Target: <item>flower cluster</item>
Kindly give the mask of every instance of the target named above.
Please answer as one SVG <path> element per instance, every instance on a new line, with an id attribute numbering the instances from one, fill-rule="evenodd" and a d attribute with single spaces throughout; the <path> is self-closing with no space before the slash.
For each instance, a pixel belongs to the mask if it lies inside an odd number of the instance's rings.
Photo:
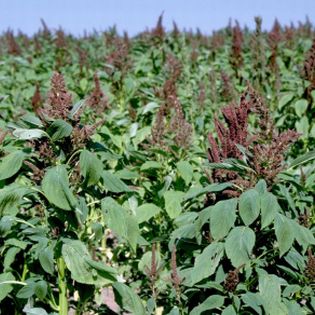
<path id="1" fill-rule="evenodd" d="M 108 102 L 109 98 L 107 97 L 105 98 L 104 92 L 101 90 L 100 85 L 99 79 L 97 73 L 97 71 L 95 71 L 94 76 L 94 82 L 95 86 L 93 91 L 90 93 L 90 97 L 88 98 L 87 103 L 96 113 L 98 117 L 103 117 L 105 111 L 108 107 Z"/>
<path id="2" fill-rule="evenodd" d="M 234 183 L 244 189 L 249 189 L 253 187 L 259 179 L 265 179 L 269 188 L 277 181 L 276 176 L 284 167 L 282 163 L 285 158 L 285 154 L 290 144 L 297 140 L 301 133 L 291 130 L 289 130 L 280 134 L 275 130 L 274 123 L 266 106 L 254 89 L 253 89 L 247 81 L 248 88 L 240 97 L 240 104 L 233 102 L 220 108 L 223 115 L 226 125 L 215 116 L 215 129 L 220 142 L 220 148 L 211 132 L 208 136 L 210 147 L 207 152 L 210 163 L 221 163 L 223 159 L 231 158 L 238 159 L 245 159 L 244 154 L 238 149 L 237 145 L 244 147 L 248 153 L 246 157 L 248 166 L 252 169 L 247 170 L 244 178 L 234 171 L 231 172 L 227 170 L 213 168 L 211 175 L 207 172 L 206 173 L 211 182 L 229 182 Z M 248 119 L 250 113 L 255 113 L 257 117 L 257 124 L 259 128 L 254 135 L 250 135 L 248 131 Z M 223 192 L 237 197 L 240 193 L 232 190 L 227 190 Z"/>

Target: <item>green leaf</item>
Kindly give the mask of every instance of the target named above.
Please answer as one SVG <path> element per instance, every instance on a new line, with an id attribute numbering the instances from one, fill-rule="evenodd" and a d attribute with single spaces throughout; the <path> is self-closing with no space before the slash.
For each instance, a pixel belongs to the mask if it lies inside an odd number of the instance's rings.
<path id="1" fill-rule="evenodd" d="M 114 291 L 115 296 L 115 300 L 118 304 L 120 307 L 125 309 L 133 314 L 142 315 L 146 315 L 146 313 L 144 307 L 140 298 L 133 290 L 126 285 L 122 283 L 118 282 L 116 282 L 112 284 Z"/>
<path id="2" fill-rule="evenodd" d="M 152 110 L 159 107 L 159 105 L 158 104 L 154 102 L 151 102 L 147 104 L 143 107 L 142 115 L 146 114 L 148 112 L 152 112 Z"/>
<path id="3" fill-rule="evenodd" d="M 143 164 L 142 165 L 140 169 L 140 171 L 144 171 L 152 169 L 164 169 L 165 167 L 159 163 L 154 161 L 148 161 Z"/>
<path id="4" fill-rule="evenodd" d="M 292 225 L 292 220 L 279 213 L 277 213 L 275 218 L 275 222 L 274 224 L 276 237 L 279 245 L 280 253 L 280 257 L 287 252 L 290 248 L 293 242 L 294 238 L 294 231 Z"/>
<path id="5" fill-rule="evenodd" d="M 40 119 L 36 117 L 29 114 L 26 115 L 22 116 L 21 115 L 20 119 L 27 124 L 30 128 L 39 127 L 43 127 L 43 125 Z"/>
<path id="6" fill-rule="evenodd" d="M 20 139 L 21 140 L 25 140 L 36 139 L 44 137 L 48 137 L 48 135 L 45 131 L 38 129 L 25 129 L 19 128 L 14 130 L 13 135 Z"/>
<path id="7" fill-rule="evenodd" d="M 193 175 L 193 168 L 189 162 L 187 161 L 181 161 L 177 163 L 177 168 L 181 176 L 184 180 L 187 186 L 191 182 Z"/>
<path id="8" fill-rule="evenodd" d="M 13 289 L 13 288 L 12 284 L 2 284 L 2 282 L 7 281 L 15 281 L 15 279 L 12 273 L 10 272 L 6 273 L 4 273 L 0 274 L 0 303 Z"/>
<path id="9" fill-rule="evenodd" d="M 102 183 L 104 187 L 107 191 L 118 193 L 125 192 L 134 192 L 134 190 L 133 190 L 127 186 L 124 182 L 108 171 L 103 171 L 102 176 L 103 181 Z"/>
<path id="10" fill-rule="evenodd" d="M 17 292 L 16 297 L 20 299 L 27 299 L 34 295 L 35 282 L 33 281 L 28 283 L 24 286 Z"/>
<path id="11" fill-rule="evenodd" d="M 313 233 L 308 229 L 300 225 L 295 221 L 291 221 L 291 224 L 293 228 L 294 232 L 294 236 L 299 244 L 303 247 L 303 251 L 305 252 L 308 248 L 310 245 L 314 245 L 315 243 L 315 239 Z"/>
<path id="12" fill-rule="evenodd" d="M 210 213 L 210 231 L 215 241 L 220 239 L 227 235 L 234 224 L 236 217 L 235 211 L 237 204 L 238 200 L 236 198 L 228 200 L 222 201 L 217 202 L 213 208 Z"/>
<path id="13" fill-rule="evenodd" d="M 165 207 L 166 211 L 170 217 L 171 219 L 175 219 L 182 211 L 181 201 L 182 201 L 184 193 L 179 191 L 166 191 L 163 196 L 164 196 L 165 202 Z"/>
<path id="14" fill-rule="evenodd" d="M 46 272 L 52 275 L 54 272 L 54 253 L 51 247 L 47 247 L 42 251 L 40 252 L 39 256 L 39 260 L 42 267 Z"/>
<path id="15" fill-rule="evenodd" d="M 129 99 L 130 98 L 134 95 L 135 89 L 133 81 L 131 78 L 125 78 L 124 81 L 124 88 Z"/>
<path id="16" fill-rule="evenodd" d="M 48 135 L 49 134 L 53 141 L 59 140 L 64 138 L 70 136 L 71 133 L 73 128 L 72 127 L 69 123 L 61 119 L 57 119 L 51 124 L 47 130 Z"/>
<path id="17" fill-rule="evenodd" d="M 295 126 L 297 131 L 302 133 L 302 134 L 299 138 L 299 139 L 304 140 L 308 138 L 309 136 L 309 122 L 307 117 L 305 116 L 303 116 L 300 120 L 295 122 Z"/>
<path id="18" fill-rule="evenodd" d="M 67 267 L 71 272 L 71 278 L 79 283 L 103 286 L 107 285 L 113 282 L 113 280 L 115 277 L 115 270 L 105 265 L 101 262 L 94 264 L 90 256 L 86 247 L 82 242 L 77 240 L 73 240 L 68 242 L 62 246 L 62 254 Z M 104 265 L 102 268 L 100 264 Z"/>
<path id="19" fill-rule="evenodd" d="M 255 235 L 254 231 L 247 227 L 243 226 L 239 226 L 234 228 L 230 233 L 227 238 L 225 243 L 226 253 L 228 257 L 231 261 L 233 266 L 236 268 L 245 263 L 250 262 L 250 254 L 253 247 L 255 243 Z"/>
<path id="20" fill-rule="evenodd" d="M 280 111 L 285 105 L 286 105 L 294 98 L 295 94 L 293 93 L 287 93 L 289 94 L 285 94 L 280 100 L 278 104 L 278 107 Z"/>
<path id="21" fill-rule="evenodd" d="M 264 299 L 266 308 L 268 312 L 268 314 L 273 315 L 286 315 L 288 314 L 286 308 L 281 302 L 281 290 L 280 286 L 281 284 L 281 280 L 275 275 L 266 274 L 262 274 L 259 278 L 259 291 L 263 299 Z"/>
<path id="22" fill-rule="evenodd" d="M 195 284 L 205 278 L 206 278 L 215 273 L 215 271 L 224 253 L 224 243 L 214 243 L 207 246 L 200 255 L 197 256 L 195 263 L 193 268 L 191 277 L 192 281 L 191 285 Z"/>
<path id="23" fill-rule="evenodd" d="M 103 169 L 103 165 L 101 161 L 92 153 L 87 150 L 83 150 L 80 155 L 79 161 L 80 161 L 81 174 L 82 174 L 85 180 L 84 182 L 87 187 L 97 184 L 101 176 Z"/>
<path id="24" fill-rule="evenodd" d="M 256 190 L 252 189 L 248 190 L 241 195 L 239 205 L 239 211 L 240 215 L 246 226 L 248 226 L 256 220 L 259 215 L 260 209 L 260 196 L 259 194 Z"/>
<path id="25" fill-rule="evenodd" d="M 259 180 L 257 184 L 256 184 L 254 189 L 261 195 L 259 196 L 261 196 L 267 192 L 267 185 L 265 181 L 266 180 L 260 179 L 262 180 Z"/>
<path id="26" fill-rule="evenodd" d="M 5 189 L 0 189 L 0 217 L 6 212 L 15 207 L 21 204 L 23 196 L 25 196 L 29 191 L 27 188 L 16 185 L 12 185 L 4 188 Z"/>
<path id="27" fill-rule="evenodd" d="M 145 203 L 147 204 L 143 204 L 137 208 L 136 213 L 136 219 L 138 223 L 139 224 L 143 222 L 147 221 L 152 217 L 158 214 L 161 210 L 161 209 L 152 203 Z"/>
<path id="28" fill-rule="evenodd" d="M 13 247 L 9 248 L 5 255 L 4 262 L 3 260 L 3 265 L 4 269 L 5 269 L 9 268 L 11 264 L 12 264 L 15 259 L 16 255 L 21 251 L 21 248 L 16 247 Z"/>
<path id="29" fill-rule="evenodd" d="M 45 281 L 39 281 L 35 283 L 34 291 L 35 295 L 42 301 L 45 297 L 47 293 L 47 285 Z"/>
<path id="30" fill-rule="evenodd" d="M 26 304 L 24 308 L 23 307 L 23 311 L 27 314 L 25 315 L 48 315 L 48 313 L 42 308 L 30 308 L 29 304 Z M 55 312 L 54 314 L 56 314 Z"/>
<path id="31" fill-rule="evenodd" d="M 225 298 L 223 296 L 219 295 L 213 295 L 209 297 L 202 303 L 202 304 L 194 308 L 190 313 L 190 315 L 200 315 L 202 312 L 221 307 L 224 303 Z"/>
<path id="32" fill-rule="evenodd" d="M 290 168 L 292 168 L 305 163 L 315 159 L 315 151 L 310 151 L 294 160 L 289 167 Z"/>
<path id="33" fill-rule="evenodd" d="M 250 306 L 253 309 L 260 315 L 262 315 L 262 311 L 260 306 L 265 304 L 263 303 L 265 303 L 263 298 L 261 297 L 259 293 L 246 292 L 246 294 L 243 294 L 242 297 L 243 302 Z"/>
<path id="34" fill-rule="evenodd" d="M 20 169 L 22 165 L 23 161 L 25 157 L 25 153 L 23 153 L 23 151 L 18 150 L 13 152 L 1 159 L 0 170 L 0 180 L 3 180 L 11 177 L 17 173 Z"/>
<path id="35" fill-rule="evenodd" d="M 114 73 L 113 78 L 112 77 L 113 82 L 118 82 L 120 80 L 121 76 L 122 75 L 120 71 L 118 71 Z"/>
<path id="36" fill-rule="evenodd" d="M 266 227 L 271 223 L 273 222 L 280 206 L 278 205 L 277 198 L 272 194 L 268 192 L 266 192 L 266 193 L 262 195 L 260 199 L 261 211 L 261 227 L 262 229 Z"/>
<path id="37" fill-rule="evenodd" d="M 302 117 L 302 116 L 305 112 L 308 106 L 308 104 L 307 100 L 303 99 L 296 101 L 295 104 L 295 111 L 298 116 L 298 117 Z"/>
<path id="38" fill-rule="evenodd" d="M 218 192 L 224 190 L 229 187 L 234 186 L 230 183 L 218 183 L 220 184 L 214 183 L 216 184 L 212 184 L 205 187 L 194 187 L 188 190 L 188 191 L 185 195 L 184 199 L 185 201 L 199 196 L 208 193 Z"/>
<path id="39" fill-rule="evenodd" d="M 233 305 L 230 305 L 222 311 L 221 315 L 237 315 L 234 309 Z"/>
<path id="40" fill-rule="evenodd" d="M 42 182 L 42 188 L 45 194 L 50 201 L 58 207 L 64 210 L 69 210 L 73 209 L 76 203 L 76 200 L 73 195 L 69 187 L 69 182 L 68 175 L 66 169 L 67 165 L 60 165 L 48 170 L 45 175 Z"/>
<path id="41" fill-rule="evenodd" d="M 76 114 L 84 104 L 86 101 L 86 99 L 84 99 L 79 101 L 73 106 L 73 107 L 69 115 L 68 114 L 68 118 L 73 119 Z"/>
<path id="42" fill-rule="evenodd" d="M 82 91 L 85 92 L 87 88 L 88 84 L 88 82 L 86 78 L 84 78 L 80 80 L 79 84 Z"/>
<path id="43" fill-rule="evenodd" d="M 105 197 L 107 198 L 102 199 L 101 206 L 104 222 L 108 228 L 112 230 L 125 240 L 127 240 L 132 249 L 134 250 L 136 249 L 137 241 L 139 233 L 139 228 L 137 223 L 136 218 L 127 213 L 126 210 L 116 203 L 116 201 L 109 197 Z"/>

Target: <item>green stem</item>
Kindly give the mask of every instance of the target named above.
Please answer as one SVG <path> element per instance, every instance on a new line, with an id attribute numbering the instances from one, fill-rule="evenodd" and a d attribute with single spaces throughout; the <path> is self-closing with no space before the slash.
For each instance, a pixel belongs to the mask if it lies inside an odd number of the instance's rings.
<path id="1" fill-rule="evenodd" d="M 21 281 L 24 282 L 26 277 L 27 272 L 28 272 L 27 266 L 28 265 L 24 264 L 23 272 L 21 277 Z"/>
<path id="2" fill-rule="evenodd" d="M 61 257 L 57 259 L 58 272 L 59 286 L 59 315 L 68 315 L 68 306 L 67 289 L 67 285 L 65 279 L 65 272 L 66 266 L 63 257 Z"/>
<path id="3" fill-rule="evenodd" d="M 69 165 L 74 156 L 79 153 L 83 151 L 84 150 L 77 150 L 79 151 L 75 151 L 71 156 L 66 164 Z"/>

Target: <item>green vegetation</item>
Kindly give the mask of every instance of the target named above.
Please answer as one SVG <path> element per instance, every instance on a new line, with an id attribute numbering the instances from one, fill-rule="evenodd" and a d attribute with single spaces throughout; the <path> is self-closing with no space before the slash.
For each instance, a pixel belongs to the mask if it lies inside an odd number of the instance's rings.
<path id="1" fill-rule="evenodd" d="M 104 33 L 95 33 L 76 38 L 59 30 L 53 32 L 43 23 L 43 28 L 31 38 L 20 32 L 16 37 L 9 29 L 0 39 L 0 117 L 0 314 L 67 315 L 70 309 L 76 314 L 114 314 L 103 301 L 102 290 L 109 287 L 113 289 L 120 313 L 167 315 L 232 314 L 315 314 L 314 280 L 315 276 L 314 239 L 315 223 L 314 200 L 315 178 L 315 40 L 310 22 L 283 28 L 276 21 L 272 30 L 266 33 L 261 32 L 261 20 L 256 18 L 256 31 L 241 30 L 237 23 L 209 36 L 178 31 L 175 23 L 173 31 L 165 33 L 161 16 L 156 27 L 132 39 L 118 36 L 114 28 Z"/>

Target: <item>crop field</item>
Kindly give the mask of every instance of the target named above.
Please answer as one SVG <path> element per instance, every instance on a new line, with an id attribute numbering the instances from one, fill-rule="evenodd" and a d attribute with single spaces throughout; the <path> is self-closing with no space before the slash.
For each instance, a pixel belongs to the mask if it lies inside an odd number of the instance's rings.
<path id="1" fill-rule="evenodd" d="M 290 315 L 315 314 L 315 212 L 314 208 L 315 168 L 315 30 L 309 20 L 298 25 L 282 26 L 276 20 L 271 31 L 263 31 L 261 18 L 256 17 L 256 30 L 241 29 L 237 21 L 207 36 L 199 32 L 179 31 L 175 23 L 172 31 L 165 32 L 161 15 L 155 28 L 143 32 L 133 38 L 118 35 L 114 27 L 105 32 L 86 33 L 80 37 L 49 29 L 43 20 L 41 29 L 32 37 L 9 30 L 0 36 L 0 315 L 128 314 L 143 315 L 232 315 L 243 314 Z"/>

